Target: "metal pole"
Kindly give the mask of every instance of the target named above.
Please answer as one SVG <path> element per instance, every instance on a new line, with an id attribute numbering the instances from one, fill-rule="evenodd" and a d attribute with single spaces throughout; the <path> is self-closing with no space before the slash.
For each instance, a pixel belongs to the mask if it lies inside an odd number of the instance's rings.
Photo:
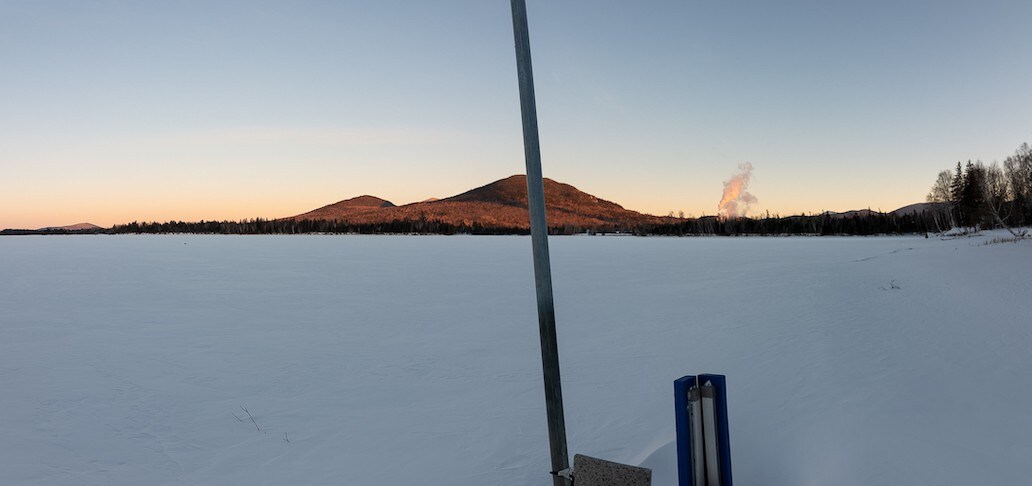
<path id="1" fill-rule="evenodd" d="M 552 469 L 553 473 L 568 469 L 568 460 L 555 324 L 554 307 L 548 246 L 545 207 L 532 68 L 525 0 L 511 0 L 512 14 L 523 128 L 529 208 L 530 217 L 541 351 Z M 568 486 L 567 480 L 563 477 L 553 474 L 553 486 Z"/>

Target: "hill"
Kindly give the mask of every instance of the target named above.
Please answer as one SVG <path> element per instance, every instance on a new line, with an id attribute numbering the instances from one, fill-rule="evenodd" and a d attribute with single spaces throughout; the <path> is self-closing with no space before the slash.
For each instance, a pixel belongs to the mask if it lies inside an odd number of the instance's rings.
<path id="1" fill-rule="evenodd" d="M 389 201 L 374 196 L 366 195 L 353 198 L 344 200 L 328 205 L 319 208 L 294 217 L 292 219 L 336 220 L 347 219 L 356 213 L 360 213 L 366 210 L 375 209 L 397 207 Z"/>
<path id="2" fill-rule="evenodd" d="M 379 198 L 364 196 L 343 201 L 285 219 L 302 220 L 338 220 L 356 224 L 378 224 L 396 221 L 436 221 L 458 226 L 523 230 L 530 229 L 525 175 L 514 175 L 454 196 L 438 200 L 430 200 L 398 206 Z M 584 192 L 571 185 L 545 178 L 544 185 L 549 226 L 607 230 L 630 228 L 640 224 L 658 224 L 666 219 L 626 209 L 619 205 Z"/>

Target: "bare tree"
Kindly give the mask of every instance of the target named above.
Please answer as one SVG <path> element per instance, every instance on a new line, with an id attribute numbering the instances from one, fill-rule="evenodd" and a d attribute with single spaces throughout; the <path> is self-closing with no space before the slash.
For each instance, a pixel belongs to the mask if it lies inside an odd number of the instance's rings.
<path id="1" fill-rule="evenodd" d="M 1032 148 L 1026 143 L 1020 146 L 1013 155 L 1006 158 L 1003 163 L 1005 176 L 1009 186 L 1011 199 L 1020 217 L 1024 219 L 1026 223 L 1031 222 L 1027 219 L 1032 217 Z"/>
<path id="2" fill-rule="evenodd" d="M 1004 221 L 1009 218 L 1009 214 L 1003 214 L 1007 201 L 1008 193 L 1011 192 L 1008 187 L 1008 180 L 998 163 L 994 162 L 992 165 L 986 166 L 982 169 L 982 181 L 981 187 L 984 203 L 988 212 L 994 219 L 995 223 L 1008 230 L 1014 237 L 1018 238 L 1025 237 L 1026 231 L 1017 232 L 1009 225 Z"/>
<path id="3" fill-rule="evenodd" d="M 1001 208 L 1007 199 L 1008 193 L 1008 183 L 1003 171 L 995 160 L 992 164 L 984 167 L 983 190 L 984 196 L 986 203 L 997 208 Z"/>
<path id="4" fill-rule="evenodd" d="M 948 169 L 940 172 L 931 190 L 926 198 L 928 202 L 947 203 L 953 202 L 952 190 L 953 182 L 953 174 Z"/>
<path id="5" fill-rule="evenodd" d="M 930 209 L 935 225 L 940 233 L 944 232 L 943 225 L 948 229 L 957 225 L 954 216 L 954 206 L 956 202 L 954 198 L 954 175 L 950 170 L 945 170 L 940 172 L 929 193 L 926 198 L 927 202 L 938 203 Z"/>

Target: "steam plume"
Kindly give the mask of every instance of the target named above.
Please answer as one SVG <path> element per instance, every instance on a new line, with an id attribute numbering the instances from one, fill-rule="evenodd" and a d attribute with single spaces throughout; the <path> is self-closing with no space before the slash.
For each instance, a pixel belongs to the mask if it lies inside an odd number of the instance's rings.
<path id="1" fill-rule="evenodd" d="M 747 162 L 738 166 L 738 172 L 728 180 L 724 182 L 724 189 L 722 198 L 718 205 L 718 216 L 725 219 L 732 219 L 745 216 L 748 210 L 750 205 L 756 203 L 757 199 L 752 195 L 746 191 L 751 177 L 751 173 L 753 168 L 751 163 Z"/>

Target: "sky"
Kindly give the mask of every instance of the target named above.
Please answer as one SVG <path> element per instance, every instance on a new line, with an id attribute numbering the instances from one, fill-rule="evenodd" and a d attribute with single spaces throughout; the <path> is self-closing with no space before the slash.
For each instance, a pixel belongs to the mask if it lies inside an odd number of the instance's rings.
<path id="1" fill-rule="evenodd" d="M 30 228 L 88 222 L 103 226 L 134 221 L 269 218 L 293 215 L 351 197 L 370 193 L 398 204 L 449 196 L 525 171 L 509 1 L 500 0 L 378 1 L 0 1 L 0 228 Z M 755 168 L 749 190 L 758 200 L 749 214 L 791 214 L 868 208 L 890 210 L 923 200 L 938 172 L 966 159 L 1002 160 L 1024 142 L 1032 142 L 1032 34 L 1030 1 L 731 1 L 527 0 L 536 88 L 544 175 L 635 210 L 654 214 L 715 215 L 725 181 L 747 161 Z"/>

